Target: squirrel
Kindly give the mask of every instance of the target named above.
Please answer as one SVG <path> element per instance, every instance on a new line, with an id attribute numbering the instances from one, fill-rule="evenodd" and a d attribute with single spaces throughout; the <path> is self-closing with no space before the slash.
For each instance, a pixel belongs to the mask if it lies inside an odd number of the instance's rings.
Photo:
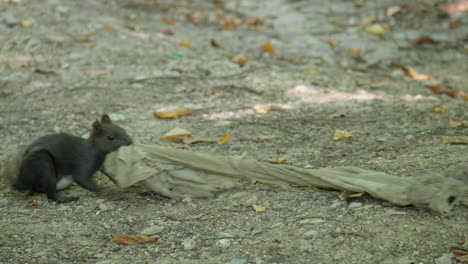
<path id="1" fill-rule="evenodd" d="M 16 174 L 10 176 L 11 183 L 13 188 L 20 191 L 25 191 L 29 190 L 35 192 L 46 193 L 48 199 L 61 203 L 74 201 L 79 199 L 75 197 L 63 198 L 58 195 L 56 191 L 67 187 L 73 180 L 82 187 L 95 192 L 99 191 L 99 188 L 92 179 L 92 175 L 101 167 L 107 154 L 118 149 L 119 147 L 132 144 L 132 141 L 123 128 L 113 123 L 108 115 L 102 115 L 100 123 L 97 119 L 92 126 L 92 131 L 88 139 L 86 139 L 65 133 L 61 133 L 46 135 L 37 139 L 27 147 L 21 158 L 20 164 Z"/>

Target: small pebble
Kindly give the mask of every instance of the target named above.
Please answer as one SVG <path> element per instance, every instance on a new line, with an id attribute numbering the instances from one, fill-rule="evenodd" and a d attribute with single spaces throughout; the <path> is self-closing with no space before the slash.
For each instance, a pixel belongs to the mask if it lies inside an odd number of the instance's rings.
<path id="1" fill-rule="evenodd" d="M 349 204 L 349 208 L 358 208 L 363 206 L 364 205 L 360 202 L 353 202 Z"/>
<path id="2" fill-rule="evenodd" d="M 154 225 L 156 226 L 151 226 L 141 231 L 141 234 L 146 235 L 151 235 L 161 233 L 164 229 L 164 227 L 160 226 L 158 226 Z"/>
<path id="3" fill-rule="evenodd" d="M 184 250 L 191 250 L 195 248 L 196 246 L 196 241 L 192 239 L 187 239 L 182 242 L 182 246 Z"/>
<path id="4" fill-rule="evenodd" d="M 218 246 L 225 249 L 231 246 L 231 239 L 221 239 L 217 241 L 216 244 Z"/>

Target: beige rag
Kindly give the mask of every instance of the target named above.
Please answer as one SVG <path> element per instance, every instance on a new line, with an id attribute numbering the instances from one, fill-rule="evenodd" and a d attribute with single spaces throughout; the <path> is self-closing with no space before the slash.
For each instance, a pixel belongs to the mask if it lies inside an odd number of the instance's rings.
<path id="1" fill-rule="evenodd" d="M 365 192 L 376 198 L 382 199 L 401 206 L 411 205 L 428 208 L 441 213 L 449 213 L 456 204 L 468 205 L 468 169 L 452 174 L 420 178 L 405 178 L 353 167 L 345 167 L 310 169 L 305 169 L 287 165 L 266 163 L 241 156 L 226 156 L 210 153 L 205 153 L 162 147 L 154 145 L 135 144 L 131 146 L 121 147 L 118 151 L 108 154 L 102 172 L 116 182 L 119 187 L 125 188 L 141 182 L 154 192 L 171 198 L 206 197 L 238 185 L 238 179 L 244 179 L 253 180 L 282 187 L 287 187 L 292 184 L 296 185 L 311 186 L 356 192 Z"/>

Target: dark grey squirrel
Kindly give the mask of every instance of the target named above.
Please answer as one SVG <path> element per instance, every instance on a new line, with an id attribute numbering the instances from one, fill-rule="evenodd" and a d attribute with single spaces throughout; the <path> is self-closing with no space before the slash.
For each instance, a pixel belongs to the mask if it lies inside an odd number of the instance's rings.
<path id="1" fill-rule="evenodd" d="M 12 186 L 17 190 L 24 191 L 28 190 L 36 192 L 46 193 L 48 198 L 61 203 L 77 200 L 75 197 L 66 198 L 62 198 L 58 195 L 57 190 L 67 186 L 73 181 L 82 187 L 92 191 L 96 192 L 100 189 L 92 179 L 92 175 L 101 167 L 107 154 L 118 149 L 119 147 L 132 144 L 132 141 L 123 128 L 113 123 L 108 115 L 103 115 L 100 122 L 97 119 L 92 126 L 92 131 L 88 139 L 86 139 L 65 133 L 52 134 L 40 137 L 27 147 L 22 157 L 16 178 L 13 174 Z"/>

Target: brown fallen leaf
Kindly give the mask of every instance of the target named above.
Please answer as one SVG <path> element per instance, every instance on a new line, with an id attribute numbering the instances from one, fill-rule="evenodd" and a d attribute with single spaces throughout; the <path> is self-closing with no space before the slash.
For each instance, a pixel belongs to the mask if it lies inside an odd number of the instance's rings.
<path id="1" fill-rule="evenodd" d="M 212 39 L 210 41 L 211 46 L 217 48 L 221 47 L 221 45 L 216 41 Z"/>
<path id="2" fill-rule="evenodd" d="M 231 135 L 232 134 L 228 132 L 228 133 L 225 134 L 217 143 L 222 145 L 226 143 Z"/>
<path id="3" fill-rule="evenodd" d="M 464 240 L 457 242 L 457 244 L 462 245 L 466 242 L 468 242 L 468 238 L 465 238 Z"/>
<path id="4" fill-rule="evenodd" d="M 201 21 L 205 16 L 206 15 L 202 12 L 198 11 L 190 14 L 187 14 L 186 17 L 187 20 L 195 23 Z"/>
<path id="5" fill-rule="evenodd" d="M 162 33 L 166 35 L 174 35 L 174 32 L 170 29 L 165 29 L 161 30 L 161 34 Z"/>
<path id="6" fill-rule="evenodd" d="M 96 76 L 105 74 L 108 72 L 105 70 L 96 69 L 93 69 L 85 71 L 85 74 L 91 76 Z"/>
<path id="7" fill-rule="evenodd" d="M 360 26 L 366 26 L 372 24 L 377 21 L 377 18 L 374 16 L 371 16 L 363 18 L 361 22 L 360 21 Z"/>
<path id="8" fill-rule="evenodd" d="M 56 70 L 51 68 L 49 68 L 39 67 L 35 69 L 35 72 L 45 74 L 49 74 L 56 73 Z"/>
<path id="9" fill-rule="evenodd" d="M 114 242 L 116 242 L 118 244 L 132 245 L 137 244 L 152 242 L 154 242 L 158 240 L 158 238 L 145 235 L 132 236 L 120 233 L 118 233 L 115 235 Z"/>
<path id="10" fill-rule="evenodd" d="M 263 24 L 263 20 L 257 17 L 249 17 L 247 20 L 247 24 L 251 26 L 258 26 Z"/>
<path id="11" fill-rule="evenodd" d="M 443 86 L 439 85 L 425 85 L 426 88 L 430 89 L 433 93 L 438 94 L 446 94 L 452 97 L 454 97 L 458 96 L 459 92 L 458 90 L 452 90 Z"/>
<path id="12" fill-rule="evenodd" d="M 468 136 L 451 137 L 449 136 L 442 136 L 442 142 L 445 144 L 468 144 Z"/>
<path id="13" fill-rule="evenodd" d="M 107 31 L 111 31 L 115 30 L 115 27 L 111 25 L 107 24 L 104 26 L 104 29 Z"/>
<path id="14" fill-rule="evenodd" d="M 244 65 L 249 63 L 251 61 L 248 58 L 242 55 L 237 55 L 233 57 L 232 60 L 233 61 L 239 64 Z"/>
<path id="15" fill-rule="evenodd" d="M 456 117 L 450 117 L 449 120 L 449 125 L 452 127 L 468 127 L 468 121 L 466 121 Z"/>
<path id="16" fill-rule="evenodd" d="M 448 251 L 454 254 L 461 255 L 468 255 L 468 250 L 458 247 L 453 247 Z"/>
<path id="17" fill-rule="evenodd" d="M 468 94 L 465 94 L 464 97 L 464 101 L 468 101 Z"/>
<path id="18" fill-rule="evenodd" d="M 173 25 L 177 23 L 176 22 L 175 20 L 164 17 L 161 17 L 161 22 L 166 23 L 164 24 L 169 24 Z"/>
<path id="19" fill-rule="evenodd" d="M 191 46 L 191 44 L 188 38 L 184 38 L 180 41 L 180 45 L 184 46 L 188 48 L 192 47 Z"/>
<path id="20" fill-rule="evenodd" d="M 33 22 L 26 20 L 24 20 L 19 23 L 21 27 L 26 28 L 32 27 L 34 25 Z"/>
<path id="21" fill-rule="evenodd" d="M 92 43 L 92 40 L 90 38 L 86 37 L 80 37 L 76 38 L 76 41 L 83 43 Z"/>
<path id="22" fill-rule="evenodd" d="M 258 213 L 261 212 L 266 212 L 267 208 L 267 206 L 265 205 L 252 205 L 253 210 Z"/>
<path id="23" fill-rule="evenodd" d="M 179 116 L 191 115 L 192 113 L 192 111 L 182 105 L 176 105 L 178 106 L 173 106 L 168 108 L 161 112 L 154 113 L 153 115 L 156 117 L 164 119 L 171 118 Z"/>
<path id="24" fill-rule="evenodd" d="M 459 24 L 460 18 L 452 18 L 449 23 L 449 28 L 451 29 L 455 29 L 459 27 Z"/>
<path id="25" fill-rule="evenodd" d="M 270 54 L 271 55 L 275 55 L 276 52 L 275 51 L 272 46 L 270 41 L 268 41 L 266 42 L 260 46 L 263 51 Z"/>
<path id="26" fill-rule="evenodd" d="M 364 192 L 357 192 L 347 191 L 343 191 L 338 197 L 340 200 L 345 201 L 346 201 L 361 197 L 362 196 L 366 193 Z"/>
<path id="27" fill-rule="evenodd" d="M 339 130 L 336 130 L 334 136 L 334 140 L 337 141 L 342 140 L 347 138 L 352 137 L 352 134 L 348 132 Z"/>
<path id="28" fill-rule="evenodd" d="M 439 44 L 440 42 L 435 40 L 428 36 L 422 36 L 416 39 L 411 40 L 412 43 L 416 45 L 432 45 Z"/>
<path id="29" fill-rule="evenodd" d="M 416 81 L 424 81 L 429 80 L 434 78 L 434 76 L 423 74 L 418 73 L 417 71 L 409 67 L 403 66 L 401 66 L 400 69 L 410 78 Z"/>

